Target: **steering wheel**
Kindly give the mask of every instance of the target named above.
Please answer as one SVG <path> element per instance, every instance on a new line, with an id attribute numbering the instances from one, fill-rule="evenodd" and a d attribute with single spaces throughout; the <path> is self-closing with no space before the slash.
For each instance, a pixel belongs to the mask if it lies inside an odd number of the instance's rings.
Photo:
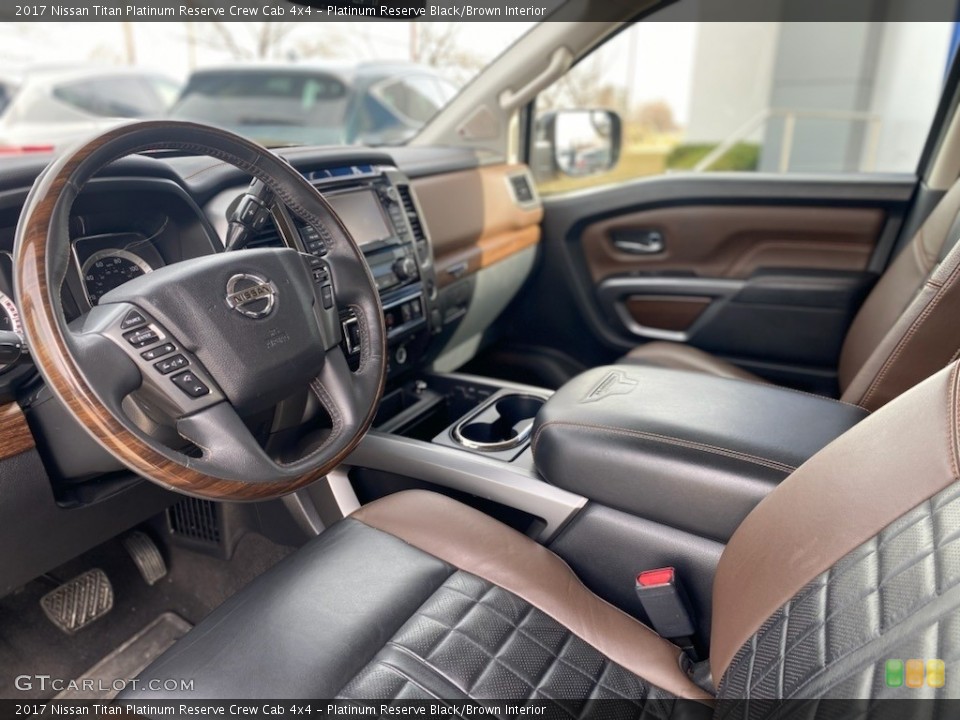
<path id="1" fill-rule="evenodd" d="M 352 451 L 372 422 L 385 382 L 386 344 L 383 316 L 375 283 L 357 245 L 328 203 L 294 168 L 256 143 L 224 130 L 187 122 L 149 121 L 114 128 L 57 158 L 35 182 L 22 213 L 15 240 L 16 294 L 29 347 L 40 373 L 79 424 L 119 461 L 139 475 L 173 491 L 210 499 L 263 500 L 292 492 L 327 474 Z M 68 324 L 61 297 L 71 255 L 69 220 L 72 204 L 87 181 L 109 163 L 133 153 L 171 149 L 218 158 L 261 180 L 291 213 L 327 239 L 328 253 L 320 260 L 288 248 L 225 252 L 160 268 L 106 293 L 90 311 Z M 331 429 L 318 430 L 293 457 L 271 458 L 242 419 L 310 389 L 331 419 Z M 341 349 L 337 304 L 351 309 L 357 320 L 361 349 L 358 369 L 352 371 Z M 176 443 L 160 442 L 142 416 L 144 407 L 167 419 L 179 437 Z"/>

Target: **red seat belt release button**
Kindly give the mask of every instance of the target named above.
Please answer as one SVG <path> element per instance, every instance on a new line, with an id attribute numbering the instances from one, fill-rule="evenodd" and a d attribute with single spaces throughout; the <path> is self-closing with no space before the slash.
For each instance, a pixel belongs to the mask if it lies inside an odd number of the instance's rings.
<path id="1" fill-rule="evenodd" d="M 665 567 L 641 572 L 636 579 L 636 593 L 653 629 L 663 638 L 687 638 L 694 635 L 695 631 L 686 594 L 680 585 L 674 567 Z"/>

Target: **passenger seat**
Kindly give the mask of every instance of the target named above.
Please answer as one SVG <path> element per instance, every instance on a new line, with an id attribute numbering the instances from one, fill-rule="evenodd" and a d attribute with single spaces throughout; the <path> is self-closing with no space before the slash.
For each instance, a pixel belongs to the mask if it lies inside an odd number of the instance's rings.
<path id="1" fill-rule="evenodd" d="M 845 338 L 840 357 L 838 373 L 842 400 L 873 411 L 946 366 L 960 355 L 960 244 L 956 241 L 960 228 L 960 186 L 960 181 L 954 185 L 880 279 L 855 318 Z M 651 342 L 635 348 L 621 362 L 693 371 L 719 376 L 765 382 L 760 378 L 730 363 L 690 346 L 666 342 Z"/>

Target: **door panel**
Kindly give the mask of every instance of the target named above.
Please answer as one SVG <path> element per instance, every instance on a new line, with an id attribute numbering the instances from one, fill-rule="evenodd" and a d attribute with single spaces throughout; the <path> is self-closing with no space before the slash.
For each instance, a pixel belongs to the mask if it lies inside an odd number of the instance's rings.
<path id="1" fill-rule="evenodd" d="M 886 219 L 886 213 L 880 208 L 837 208 L 741 205 L 735 206 L 681 205 L 626 214 L 588 225 L 582 233 L 582 248 L 593 280 L 599 282 L 613 275 L 633 272 L 684 271 L 703 277 L 745 278 L 760 268 L 801 268 L 863 271 L 866 267 Z M 621 239 L 645 234 L 659 236 L 661 251 L 651 253 L 623 251 Z"/>
<path id="2" fill-rule="evenodd" d="M 719 174 L 661 177 L 545 200 L 544 241 L 547 250 L 524 312 L 537 314 L 536 336 L 524 339 L 561 349 L 585 365 L 614 361 L 634 346 L 653 339 L 686 343 L 720 356 L 773 381 L 819 392 L 835 392 L 837 361 L 844 336 L 854 316 L 887 261 L 913 195 L 916 181 L 906 176 L 806 177 Z M 571 312 L 562 316 L 556 288 L 567 288 Z"/>

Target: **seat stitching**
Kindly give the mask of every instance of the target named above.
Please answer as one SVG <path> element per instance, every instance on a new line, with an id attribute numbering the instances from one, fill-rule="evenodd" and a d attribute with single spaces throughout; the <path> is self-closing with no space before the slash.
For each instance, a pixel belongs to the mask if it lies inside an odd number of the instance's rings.
<path id="1" fill-rule="evenodd" d="M 558 655 L 554 651 L 525 629 L 516 625 L 516 631 L 550 654 L 554 659 L 554 663 L 560 663 L 568 667 L 589 680 L 594 680 L 584 671 Z M 569 639 L 564 644 L 569 643 L 574 636 L 589 646 L 602 657 L 606 657 L 600 650 L 573 633 L 561 623 L 550 618 L 569 635 Z M 468 635 L 454 627 L 450 627 L 451 632 L 457 632 L 483 652 L 493 659 L 495 659 L 489 651 Z M 485 605 L 493 613 L 512 625 L 512 620 L 495 609 Z M 449 590 L 469 598 L 469 596 L 454 588 L 445 587 Z M 652 686 L 651 682 L 639 675 L 635 675 L 648 685 Z M 437 620 L 439 624 L 449 627 L 444 622 Z M 531 609 L 538 610 L 535 606 L 531 605 Z"/>
<path id="2" fill-rule="evenodd" d="M 912 529 L 927 516 L 923 515 L 886 537 L 881 541 L 876 538 L 872 538 L 868 542 L 872 542 L 873 546 L 871 550 L 858 557 L 856 561 L 849 564 L 839 573 L 835 567 L 828 570 L 833 580 L 838 580 L 843 578 L 863 562 L 880 552 L 884 547 Z M 804 601 L 817 590 L 812 581 L 808 586 L 801 590 L 794 599 L 798 603 Z M 937 515 L 944 509 L 945 504 L 930 511 L 930 515 Z M 960 531 L 945 539 L 945 542 L 952 542 L 960 535 Z"/>
<path id="3" fill-rule="evenodd" d="M 412 659 L 429 671 L 436 673 L 441 678 L 455 687 L 469 697 L 469 693 L 438 667 L 436 667 L 426 659 L 409 649 L 390 640 L 386 645 Z M 402 676 L 407 677 L 402 671 L 386 661 L 380 660 L 379 663 L 397 670 Z M 434 697 L 440 699 L 437 695 L 425 688 L 420 688 Z M 422 687 L 413 680 L 408 678 L 412 684 Z"/>
<path id="4" fill-rule="evenodd" d="M 933 549 L 927 551 L 913 558 L 913 564 L 905 567 L 879 581 L 866 592 L 851 598 L 833 612 L 825 615 L 815 626 L 806 630 L 781 652 L 781 661 L 805 640 L 818 630 L 820 625 L 826 625 L 831 620 L 849 609 L 852 604 L 860 603 L 876 593 L 880 599 L 882 614 L 882 597 L 879 592 L 892 581 L 941 549 L 941 544 L 935 541 Z M 850 642 L 862 646 L 885 634 L 886 629 L 881 627 L 875 637 L 864 640 L 860 638 L 853 638 Z M 927 602 L 914 610 L 918 611 L 938 598 L 942 593 L 938 588 Z M 766 670 L 761 676 L 756 679 L 757 683 L 763 680 L 774 670 L 776 666 Z M 911 528 L 928 519 L 930 515 L 926 514 L 910 525 Z M 839 647 L 841 653 L 856 650 L 848 645 Z M 871 553 L 856 561 L 857 565 L 872 554 Z M 790 600 L 785 606 L 790 605 Z"/>
<path id="5" fill-rule="evenodd" d="M 933 312 L 946 295 L 960 273 L 960 263 L 958 263 L 944 281 L 943 286 L 939 286 L 929 278 L 925 284 L 938 289 L 925 306 L 920 314 L 911 324 L 906 333 L 902 336 L 862 398 L 861 402 L 865 404 L 870 400 L 896 360 L 902 355 L 906 346 L 926 320 Z"/>
<path id="6" fill-rule="evenodd" d="M 778 461 L 757 456 L 735 450 L 661 434 L 589 423 L 576 423 L 565 421 L 551 421 L 542 425 L 537 431 L 532 442 L 532 450 L 535 454 L 540 438 L 547 428 L 553 426 L 560 426 L 577 427 L 590 430 L 600 430 L 630 437 L 636 437 L 642 439 L 657 440 L 699 451 L 716 454 L 762 466 L 790 474 L 797 468 Z"/>

